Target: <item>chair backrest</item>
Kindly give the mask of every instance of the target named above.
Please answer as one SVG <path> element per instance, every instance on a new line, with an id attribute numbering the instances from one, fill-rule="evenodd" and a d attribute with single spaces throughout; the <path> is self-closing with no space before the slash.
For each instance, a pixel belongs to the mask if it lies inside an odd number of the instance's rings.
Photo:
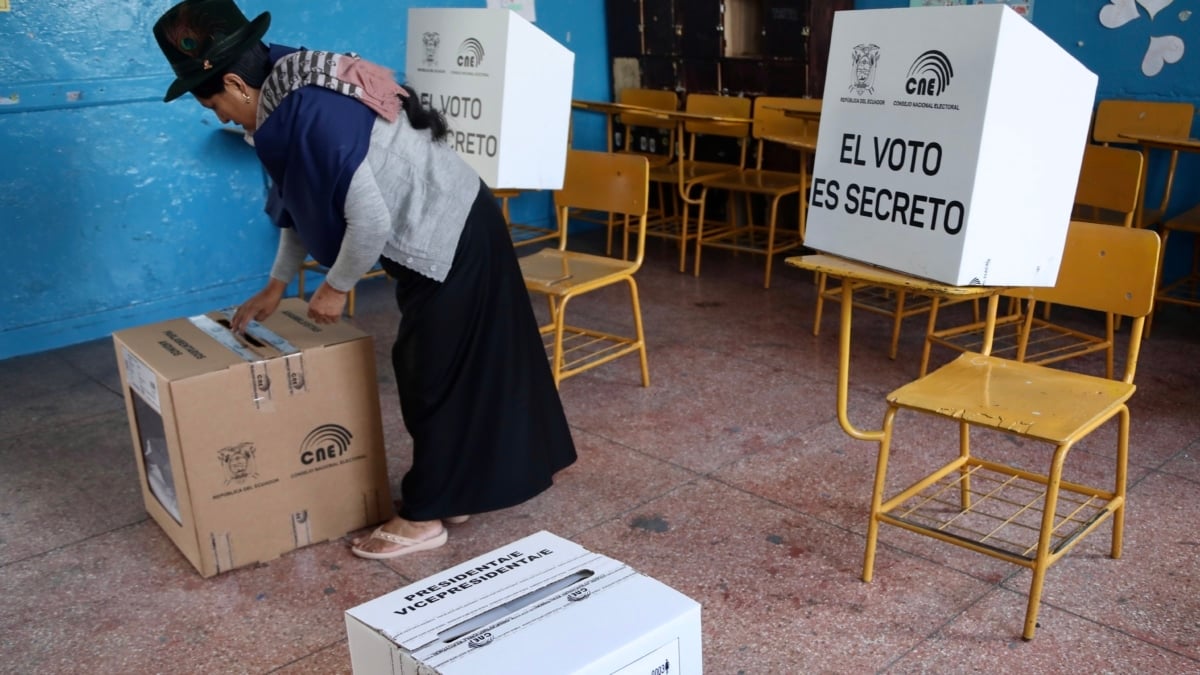
<path id="1" fill-rule="evenodd" d="M 560 223 L 566 223 L 570 210 L 578 210 L 607 212 L 619 216 L 638 219 L 638 241 L 635 260 L 639 265 L 643 259 L 649 187 L 649 164 L 646 158 L 637 154 L 600 152 L 584 150 L 568 150 L 563 185 L 553 196 Z M 560 228 L 559 249 L 567 249 L 567 226 Z"/>
<path id="2" fill-rule="evenodd" d="M 801 142 L 815 149 L 817 139 L 822 99 L 791 97 L 776 97 L 762 96 L 756 98 L 754 102 L 751 136 L 756 141 L 755 166 L 756 170 L 762 170 L 767 160 L 767 144 L 788 144 L 788 139 Z M 809 161 L 801 156 L 800 162 Z"/>
<path id="3" fill-rule="evenodd" d="M 1054 286 L 1027 289 L 1034 300 L 1133 317 L 1133 324 L 1129 331 L 1129 348 L 1122 380 L 1132 383 L 1141 344 L 1142 329 L 1154 303 L 1154 288 L 1158 279 L 1159 249 L 1158 233 L 1148 229 L 1117 227 L 1096 222 L 1072 221 L 1067 232 L 1067 243 L 1063 246 L 1062 261 L 1058 268 L 1058 279 Z"/>
<path id="4" fill-rule="evenodd" d="M 622 104 L 633 105 L 645 108 L 674 111 L 678 110 L 679 101 L 674 91 L 665 90 L 634 88 L 626 88 L 618 92 L 617 102 Z M 623 113 L 618 116 L 618 121 L 627 126 L 674 130 L 677 123 L 673 119 L 627 113 Z"/>
<path id="5" fill-rule="evenodd" d="M 1075 205 L 1105 210 L 1118 215 L 1121 224 L 1127 227 L 1132 226 L 1139 198 L 1143 160 L 1140 152 L 1132 149 L 1089 144 L 1085 149 L 1075 199 Z"/>
<path id="6" fill-rule="evenodd" d="M 1139 352 L 1144 323 L 1153 306 L 1159 260 L 1160 239 L 1155 231 L 1079 221 L 1071 221 L 1056 284 L 1052 287 L 1029 289 L 1035 300 L 1133 317 L 1123 381 L 1132 382 Z"/>
<path id="7" fill-rule="evenodd" d="M 679 140 L 680 157 L 688 162 L 725 164 L 738 169 L 745 168 L 749 147 L 751 103 L 750 98 L 709 94 L 688 94 L 683 112 L 713 118 L 726 118 L 725 120 L 687 119 L 684 123 L 685 134 Z M 736 140 L 737 153 L 718 154 L 705 160 L 704 153 L 697 150 L 705 148 L 697 141 L 704 137 L 719 137 Z M 683 191 L 684 175 L 684 163 L 678 164 L 679 176 L 679 187 Z M 740 122 L 730 120 L 746 120 Z"/>
<path id="8" fill-rule="evenodd" d="M 709 116 L 746 119 L 750 119 L 752 102 L 749 98 L 708 94 L 688 94 L 685 103 L 685 112 Z M 739 138 L 746 137 L 749 133 L 749 123 L 725 123 L 700 120 L 687 120 L 684 127 L 689 134 L 712 135 Z"/>
<path id="9" fill-rule="evenodd" d="M 1093 127 L 1093 139 L 1098 143 L 1131 144 L 1135 142 L 1122 136 L 1123 133 L 1132 133 L 1178 137 L 1189 137 L 1194 115 L 1194 107 L 1192 103 L 1108 99 L 1098 102 Z"/>
<path id="10" fill-rule="evenodd" d="M 648 199 L 648 163 L 643 156 L 572 149 L 568 151 L 562 188 L 554 192 L 554 200 L 557 208 L 575 208 L 635 216 L 646 214 Z"/>
<path id="11" fill-rule="evenodd" d="M 1159 253 L 1159 237 L 1155 232 L 1082 221 L 1071 221 L 1056 282 L 1053 287 L 1034 288 L 1034 295 L 1040 300 L 1137 318 L 1148 315 L 1153 304 Z"/>
<path id="12" fill-rule="evenodd" d="M 754 100 L 752 135 L 755 139 L 793 137 L 816 138 L 822 104 L 822 99 L 791 97 L 778 97 L 760 96 Z M 784 110 L 804 111 L 805 116 L 789 115 Z"/>
<path id="13" fill-rule="evenodd" d="M 1103 100 L 1097 106 L 1093 127 L 1093 138 L 1099 143 L 1133 144 L 1137 142 L 1124 135 L 1132 133 L 1146 136 L 1189 137 L 1194 115 L 1194 107 L 1192 103 L 1176 102 L 1121 100 Z M 1148 192 L 1143 197 L 1144 203 L 1139 207 L 1134 226 L 1141 227 L 1154 226 L 1160 222 L 1170 203 L 1174 178 L 1179 156 L 1179 150 L 1170 150 L 1165 181 L 1157 204 L 1151 204 Z M 1143 191 L 1147 188 L 1143 179 Z"/>

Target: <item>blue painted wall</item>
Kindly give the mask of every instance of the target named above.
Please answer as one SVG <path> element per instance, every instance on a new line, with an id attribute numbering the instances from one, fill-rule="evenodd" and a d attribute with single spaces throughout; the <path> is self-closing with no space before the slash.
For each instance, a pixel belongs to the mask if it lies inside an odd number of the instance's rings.
<path id="1" fill-rule="evenodd" d="M 149 29 L 171 0 L 12 0 L 12 12 L 0 14 L 0 232 L 3 236 L 3 286 L 0 292 L 0 359 L 102 337 L 115 330 L 237 303 L 261 287 L 274 252 L 276 233 L 261 211 L 263 177 L 251 149 L 190 98 L 163 105 L 161 95 L 172 78 Z M 1200 7 L 1192 0 L 1178 0 L 1152 22 L 1146 16 L 1115 31 L 1100 26 L 1097 12 L 1108 1 L 1063 2 L 1037 1 L 1033 22 L 1100 76 L 1100 96 L 1200 101 Z M 485 6 L 484 0 L 440 0 L 313 3 L 307 0 L 241 0 L 246 15 L 272 11 L 268 41 L 353 52 L 403 71 L 408 7 Z M 575 97 L 601 100 L 610 97 L 603 0 L 544 0 L 537 5 L 538 26 L 576 53 Z M 1153 79 L 1142 76 L 1139 65 L 1150 35 L 1179 34 L 1191 50 Z M 1200 157 L 1185 159 L 1173 203 L 1177 209 L 1200 200 Z M 516 219 L 548 222 L 551 216 L 547 195 L 525 195 L 513 206 Z M 601 121 L 577 115 L 574 136 L 577 147 L 603 147 Z M 905 7 L 908 1 L 859 0 L 858 8 Z M 1179 11 L 1197 9 L 1197 17 L 1182 22 Z"/>
<path id="2" fill-rule="evenodd" d="M 188 97 L 165 105 L 160 99 L 173 77 L 153 38 L 150 27 L 172 0 L 11 0 L 12 12 L 0 14 L 0 230 L 3 234 L 3 286 L 0 292 L 0 359 L 106 336 L 115 330 L 238 303 L 264 284 L 278 234 L 262 212 L 263 176 L 253 152 L 237 134 L 224 132 L 213 114 Z M 306 0 L 240 0 L 240 5 L 249 18 L 270 10 L 273 20 L 266 41 L 340 51 L 354 51 L 403 73 L 408 7 L 484 7 L 484 0 L 441 0 L 314 3 Z M 605 100 L 610 96 L 602 0 L 556 0 L 539 3 L 537 26 L 576 53 L 575 97 Z M 549 195 L 531 194 L 514 204 L 514 216 L 527 221 L 550 221 Z M 581 128 L 575 138 L 589 148 L 603 145 L 603 127 Z"/>

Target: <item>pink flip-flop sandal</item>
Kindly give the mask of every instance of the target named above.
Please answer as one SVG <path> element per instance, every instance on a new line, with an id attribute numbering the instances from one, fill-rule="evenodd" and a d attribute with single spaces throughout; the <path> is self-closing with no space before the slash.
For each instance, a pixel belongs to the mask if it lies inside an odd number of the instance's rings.
<path id="1" fill-rule="evenodd" d="M 442 546 L 448 539 L 448 533 L 444 527 L 437 533 L 427 538 L 418 540 L 396 535 L 386 531 L 380 526 L 372 532 L 368 539 L 380 539 L 392 544 L 400 546 L 400 548 L 382 552 L 367 551 L 352 545 L 351 550 L 354 555 L 366 559 L 379 560 L 397 558 L 408 554 L 432 549 Z"/>

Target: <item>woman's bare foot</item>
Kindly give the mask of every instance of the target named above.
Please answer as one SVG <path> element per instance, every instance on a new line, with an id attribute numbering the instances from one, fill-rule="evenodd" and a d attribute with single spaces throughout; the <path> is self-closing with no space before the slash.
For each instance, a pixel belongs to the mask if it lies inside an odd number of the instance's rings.
<path id="1" fill-rule="evenodd" d="M 440 547 L 447 539 L 447 532 L 440 521 L 409 521 L 397 516 L 375 530 L 369 535 L 355 539 L 352 543 L 352 552 L 360 557 L 372 559 L 384 559 L 398 557 L 406 554 Z"/>

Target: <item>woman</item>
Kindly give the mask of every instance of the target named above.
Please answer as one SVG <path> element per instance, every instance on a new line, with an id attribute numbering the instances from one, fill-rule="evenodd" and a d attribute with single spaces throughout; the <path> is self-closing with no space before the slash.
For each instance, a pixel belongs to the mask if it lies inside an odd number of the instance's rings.
<path id="1" fill-rule="evenodd" d="M 402 480 L 399 515 L 351 545 L 354 554 L 368 558 L 390 558 L 441 546 L 448 538 L 443 522 L 461 522 L 470 514 L 509 507 L 532 498 L 551 485 L 553 474 L 575 461 L 575 452 L 501 210 L 479 176 L 443 141 L 448 128 L 442 115 L 423 107 L 413 89 L 398 85 L 388 70 L 352 56 L 262 44 L 270 18 L 266 12 L 249 22 L 232 0 L 185 0 L 162 15 L 153 32 L 177 76 L 163 100 L 169 101 L 189 92 L 223 122 L 243 127 L 272 181 L 266 207 L 282 236 L 267 285 L 239 307 L 232 321 L 235 331 L 272 314 L 307 254 L 330 269 L 308 304 L 308 317 L 321 324 L 340 320 L 349 290 L 378 261 L 395 281 L 400 320 L 392 356 L 404 422 L 413 439 L 413 465 Z"/>

